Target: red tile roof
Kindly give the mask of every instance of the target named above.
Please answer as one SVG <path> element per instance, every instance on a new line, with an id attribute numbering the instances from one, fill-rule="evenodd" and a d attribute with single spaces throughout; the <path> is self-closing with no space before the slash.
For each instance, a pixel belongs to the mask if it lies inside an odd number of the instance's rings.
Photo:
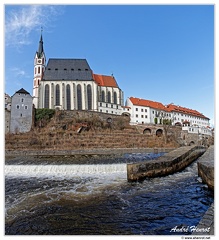
<path id="1" fill-rule="evenodd" d="M 114 77 L 112 76 L 101 75 L 97 74 L 93 74 L 93 78 L 95 81 L 99 86 L 114 87 L 118 87 L 117 83 Z"/>
<path id="2" fill-rule="evenodd" d="M 168 104 L 167 107 L 171 112 L 177 112 L 186 114 L 195 116 L 203 118 L 210 119 L 208 118 L 201 113 L 195 110 L 179 106 L 177 106 L 173 104 Z"/>
<path id="3" fill-rule="evenodd" d="M 142 99 L 138 98 L 131 97 L 129 98 L 130 100 L 133 104 L 134 105 L 140 106 L 149 107 L 156 109 L 167 111 L 168 111 L 164 105 L 162 103 L 149 100 Z"/>
<path id="4" fill-rule="evenodd" d="M 198 111 L 183 107 L 174 105 L 175 104 L 169 104 L 166 106 L 159 102 L 157 102 L 149 100 L 142 99 L 138 98 L 130 97 L 130 101 L 134 104 L 133 105 L 139 106 L 150 107 L 155 109 L 162 110 L 168 112 L 177 112 L 190 115 L 196 116 L 201 118 L 210 119 L 202 114 L 203 113 L 198 112 Z"/>

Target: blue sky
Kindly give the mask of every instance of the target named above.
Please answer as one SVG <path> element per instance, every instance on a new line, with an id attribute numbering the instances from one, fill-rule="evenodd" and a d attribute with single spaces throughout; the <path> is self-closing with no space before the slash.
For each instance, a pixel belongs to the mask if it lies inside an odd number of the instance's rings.
<path id="1" fill-rule="evenodd" d="M 98 74 L 109 75 L 113 73 L 120 87 L 124 92 L 126 98 L 132 96 L 160 102 L 164 104 L 172 103 L 197 110 L 210 118 L 210 122 L 214 125 L 214 5 L 209 5 L 5 5 L 5 92 L 11 95 L 22 87 L 32 94 L 33 80 L 33 59 L 38 47 L 41 25 L 43 29 L 44 48 L 47 60 L 51 58 L 86 58 L 93 72 Z"/>

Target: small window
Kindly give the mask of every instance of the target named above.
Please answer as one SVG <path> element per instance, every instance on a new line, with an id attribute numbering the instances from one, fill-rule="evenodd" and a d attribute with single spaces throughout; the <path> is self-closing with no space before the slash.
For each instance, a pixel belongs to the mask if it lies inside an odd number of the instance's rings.
<path id="1" fill-rule="evenodd" d="M 144 118 L 144 115 L 141 115 L 141 118 Z"/>
<path id="2" fill-rule="evenodd" d="M 100 103 L 100 107 L 102 107 L 102 103 Z"/>
<path id="3" fill-rule="evenodd" d="M 64 68 L 65 71 L 68 69 Z"/>
<path id="4" fill-rule="evenodd" d="M 18 105 L 16 105 L 16 109 L 20 109 L 20 106 Z"/>
<path id="5" fill-rule="evenodd" d="M 48 68 L 48 70 L 51 70 L 51 68 Z"/>
<path id="6" fill-rule="evenodd" d="M 145 109 L 145 112 L 147 112 L 147 109 Z"/>
<path id="7" fill-rule="evenodd" d="M 138 116 L 138 114 L 136 114 L 136 119 Z"/>
<path id="8" fill-rule="evenodd" d="M 113 104 L 111 104 L 111 108 L 113 108 Z"/>
<path id="9" fill-rule="evenodd" d="M 106 107 L 108 107 L 108 104 L 106 104 Z"/>
<path id="10" fill-rule="evenodd" d="M 85 69 L 85 71 L 88 71 L 88 69 Z"/>
<path id="11" fill-rule="evenodd" d="M 73 67 L 72 69 L 71 67 L 71 71 L 74 71 Z"/>
<path id="12" fill-rule="evenodd" d="M 20 117 L 22 117 L 22 113 L 21 112 Z"/>
<path id="13" fill-rule="evenodd" d="M 21 102 L 24 102 L 24 99 L 22 97 Z"/>
<path id="14" fill-rule="evenodd" d="M 78 70 L 79 71 L 81 71 L 80 67 Z"/>
<path id="15" fill-rule="evenodd" d="M 145 115 L 145 118 L 147 118 L 147 115 Z"/>
<path id="16" fill-rule="evenodd" d="M 28 108 L 28 106 L 26 104 L 25 107 L 26 111 Z"/>
<path id="17" fill-rule="evenodd" d="M 58 70 L 58 68 L 55 68 L 55 70 Z"/>
<path id="18" fill-rule="evenodd" d="M 141 112 L 143 112 L 143 109 L 141 109 Z"/>
<path id="19" fill-rule="evenodd" d="M 136 111 L 138 111 L 138 108 L 136 108 Z"/>

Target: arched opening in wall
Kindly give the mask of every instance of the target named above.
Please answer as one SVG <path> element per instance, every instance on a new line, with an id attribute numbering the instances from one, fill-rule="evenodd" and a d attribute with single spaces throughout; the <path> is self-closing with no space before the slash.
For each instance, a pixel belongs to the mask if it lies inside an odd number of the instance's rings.
<path id="1" fill-rule="evenodd" d="M 50 95 L 49 97 L 50 93 L 49 90 L 49 86 L 47 83 L 45 86 L 45 90 L 44 95 L 45 93 L 44 98 L 44 108 L 49 108 L 49 101 Z"/>
<path id="2" fill-rule="evenodd" d="M 163 130 L 162 129 L 158 129 L 156 132 L 156 136 L 159 137 L 161 137 L 163 133 Z"/>
<path id="3" fill-rule="evenodd" d="M 117 104 L 117 94 L 118 93 L 114 92 L 114 104 Z"/>
<path id="4" fill-rule="evenodd" d="M 77 104 L 78 110 L 82 110 L 82 96 L 81 89 L 81 85 L 79 85 L 81 84 L 77 85 Z"/>
<path id="5" fill-rule="evenodd" d="M 177 122 L 176 121 L 175 126 L 181 126 L 183 125 L 179 122 Z"/>
<path id="6" fill-rule="evenodd" d="M 71 97 L 70 86 L 69 83 L 66 87 L 66 104 L 67 110 L 71 110 Z"/>
<path id="7" fill-rule="evenodd" d="M 102 102 L 105 102 L 105 92 L 103 91 L 102 90 L 101 97 Z"/>
<path id="8" fill-rule="evenodd" d="M 92 110 L 92 94 L 91 87 L 90 83 L 87 87 L 87 96 L 88 106 L 88 110 Z"/>
<path id="9" fill-rule="evenodd" d="M 144 128 L 143 134 L 150 135 L 151 135 L 151 129 L 150 128 L 146 128 L 145 130 Z"/>
<path id="10" fill-rule="evenodd" d="M 189 146 L 191 146 L 195 144 L 194 140 L 193 142 L 192 140 L 189 144 Z"/>
<path id="11" fill-rule="evenodd" d="M 60 104 L 60 88 L 58 84 L 56 86 L 56 99 L 55 97 L 56 101 L 56 106 L 59 106 Z"/>
<path id="12" fill-rule="evenodd" d="M 125 116 L 130 117 L 130 113 L 126 112 L 124 112 L 123 111 L 122 116 Z"/>
<path id="13" fill-rule="evenodd" d="M 107 102 L 110 103 L 111 103 L 111 94 L 108 90 L 107 98 Z"/>

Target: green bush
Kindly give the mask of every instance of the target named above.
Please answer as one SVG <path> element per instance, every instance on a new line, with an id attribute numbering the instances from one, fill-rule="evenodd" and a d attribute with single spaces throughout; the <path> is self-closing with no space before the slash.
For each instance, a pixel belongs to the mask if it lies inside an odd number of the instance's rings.
<path id="1" fill-rule="evenodd" d="M 36 121 L 45 120 L 51 119 L 54 115 L 55 114 L 55 110 L 53 109 L 48 109 L 45 108 L 41 109 L 36 109 L 35 115 L 35 119 Z"/>

